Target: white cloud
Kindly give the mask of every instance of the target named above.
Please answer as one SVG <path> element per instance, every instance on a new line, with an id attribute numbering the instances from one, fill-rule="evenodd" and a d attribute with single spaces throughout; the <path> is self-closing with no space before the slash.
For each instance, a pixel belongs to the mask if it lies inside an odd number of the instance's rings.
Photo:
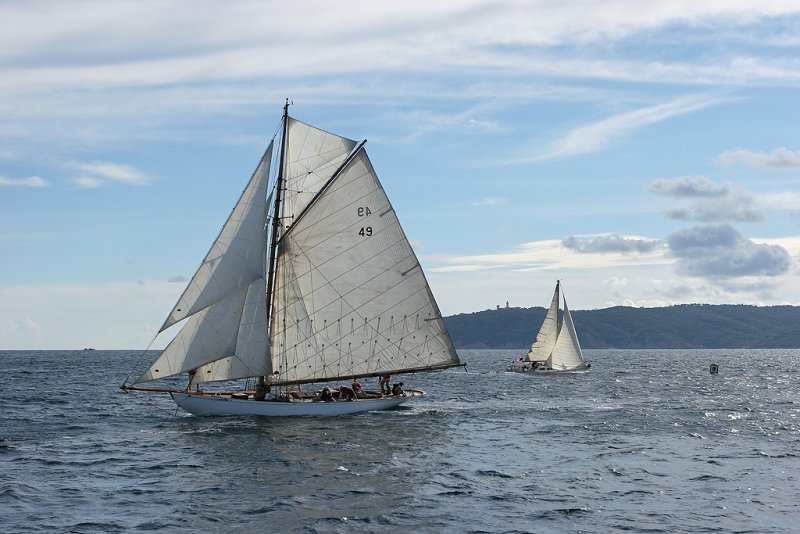
<path id="1" fill-rule="evenodd" d="M 95 187 L 103 182 L 96 177 L 122 182 L 132 185 L 142 185 L 146 184 L 150 181 L 150 177 L 145 173 L 129 165 L 105 162 L 92 162 L 88 163 L 72 162 L 69 166 L 87 173 L 94 176 L 78 178 L 76 180 L 83 180 L 78 184 L 90 187 Z"/>
<path id="2" fill-rule="evenodd" d="M 752 167 L 761 168 L 800 168 L 800 151 L 794 151 L 784 148 L 778 148 L 769 153 L 752 151 L 745 149 L 738 149 L 725 152 L 715 158 L 714 162 L 718 165 L 725 166 L 733 165 L 739 163 Z"/>
<path id="3" fill-rule="evenodd" d="M 710 95 L 694 95 L 680 98 L 667 103 L 622 113 L 594 123 L 576 128 L 561 138 L 553 142 L 540 154 L 527 158 L 523 158 L 513 161 L 515 163 L 560 158 L 587 153 L 596 152 L 606 147 L 619 138 L 633 133 L 640 128 L 684 114 L 694 112 L 725 101 L 725 99 Z"/>
<path id="4" fill-rule="evenodd" d="M 37 176 L 30 177 L 18 179 L 6 178 L 0 175 L 0 186 L 12 186 L 35 187 L 44 187 L 48 185 L 47 181 Z"/>
<path id="5" fill-rule="evenodd" d="M 82 177 L 77 177 L 72 180 L 77 185 L 82 188 L 96 188 L 102 186 L 104 183 L 104 181 L 93 177 L 84 176 Z"/>
<path id="6" fill-rule="evenodd" d="M 628 284 L 628 280 L 625 278 L 621 278 L 615 276 L 605 279 L 604 284 L 610 287 L 623 287 Z"/>
<path id="7" fill-rule="evenodd" d="M 658 246 L 645 246 L 639 255 L 632 256 L 627 249 L 623 252 L 618 250 L 608 251 L 604 254 L 596 254 L 590 255 L 565 247 L 561 240 L 544 240 L 520 244 L 513 251 L 470 256 L 460 256 L 437 261 L 437 265 L 427 269 L 433 272 L 457 272 L 478 271 L 490 269 L 497 270 L 531 271 L 569 269 L 597 269 L 611 266 L 630 265 L 640 265 L 672 263 L 672 259 L 666 259 Z M 644 243 L 655 241 L 628 235 L 622 239 L 638 240 Z"/>
<path id="8" fill-rule="evenodd" d="M 506 203 L 506 199 L 500 198 L 487 198 L 489 197 L 478 200 L 472 203 L 473 206 L 496 206 L 501 205 Z"/>

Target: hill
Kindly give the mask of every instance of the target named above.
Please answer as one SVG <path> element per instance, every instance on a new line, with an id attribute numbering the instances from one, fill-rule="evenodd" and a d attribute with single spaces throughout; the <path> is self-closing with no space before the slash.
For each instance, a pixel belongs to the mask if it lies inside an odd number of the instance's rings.
<path id="1" fill-rule="evenodd" d="M 800 348 L 800 306 L 779 306 L 763 307 L 744 305 L 721 305 L 690 304 L 656 308 L 613 307 L 599 310 L 571 311 L 582 347 L 590 348 Z M 530 346 L 546 314 L 546 308 L 502 308 L 446 317 L 444 321 L 457 348 L 521 348 Z"/>

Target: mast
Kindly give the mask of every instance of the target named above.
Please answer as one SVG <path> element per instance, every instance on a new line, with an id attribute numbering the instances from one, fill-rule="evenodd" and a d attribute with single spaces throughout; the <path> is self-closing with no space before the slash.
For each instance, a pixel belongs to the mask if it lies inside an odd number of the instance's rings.
<path id="1" fill-rule="evenodd" d="M 289 99 L 287 98 L 285 104 L 283 114 L 283 124 L 276 189 L 276 196 L 275 200 L 272 224 L 272 232 L 269 256 L 267 285 L 266 300 L 268 326 L 271 321 L 272 302 L 273 298 L 275 271 L 275 267 L 278 243 L 278 233 L 281 222 L 281 212 L 282 194 L 284 186 L 284 176 L 286 149 L 288 130 L 288 113 Z"/>

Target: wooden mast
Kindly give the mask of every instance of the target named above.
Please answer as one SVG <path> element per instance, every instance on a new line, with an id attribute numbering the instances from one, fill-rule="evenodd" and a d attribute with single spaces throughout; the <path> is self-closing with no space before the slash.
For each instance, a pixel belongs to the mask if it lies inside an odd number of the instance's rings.
<path id="1" fill-rule="evenodd" d="M 282 194 L 284 187 L 284 178 L 286 150 L 288 131 L 288 112 L 289 100 L 287 97 L 283 112 L 283 122 L 280 151 L 279 156 L 279 164 L 276 187 L 276 196 L 274 206 L 272 225 L 272 231 L 269 256 L 266 301 L 267 311 L 267 320 L 269 326 L 271 323 L 272 304 L 273 298 L 279 228 L 282 220 L 281 213 Z M 261 376 L 261 381 L 265 378 Z"/>

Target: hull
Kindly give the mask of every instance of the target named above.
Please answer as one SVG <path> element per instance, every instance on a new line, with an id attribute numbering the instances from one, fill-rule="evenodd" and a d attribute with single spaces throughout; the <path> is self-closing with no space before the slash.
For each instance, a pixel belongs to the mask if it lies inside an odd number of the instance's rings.
<path id="1" fill-rule="evenodd" d="M 250 399 L 239 399 L 226 395 L 208 395 L 178 392 L 170 392 L 174 401 L 184 410 L 196 416 L 263 416 L 276 417 L 299 416 L 333 416 L 394 408 L 412 399 L 424 396 L 425 392 L 414 390 L 407 390 L 404 396 L 390 396 L 374 399 L 360 399 L 356 401 L 346 401 L 326 402 L 294 399 L 290 401 L 272 400 L 257 401 Z"/>
<path id="2" fill-rule="evenodd" d="M 524 365 L 511 365 L 507 367 L 506 372 L 513 372 L 535 374 L 546 374 L 565 373 L 585 371 L 589 369 L 592 365 L 588 364 L 586 366 L 564 369 L 556 369 L 534 368 Z"/>

